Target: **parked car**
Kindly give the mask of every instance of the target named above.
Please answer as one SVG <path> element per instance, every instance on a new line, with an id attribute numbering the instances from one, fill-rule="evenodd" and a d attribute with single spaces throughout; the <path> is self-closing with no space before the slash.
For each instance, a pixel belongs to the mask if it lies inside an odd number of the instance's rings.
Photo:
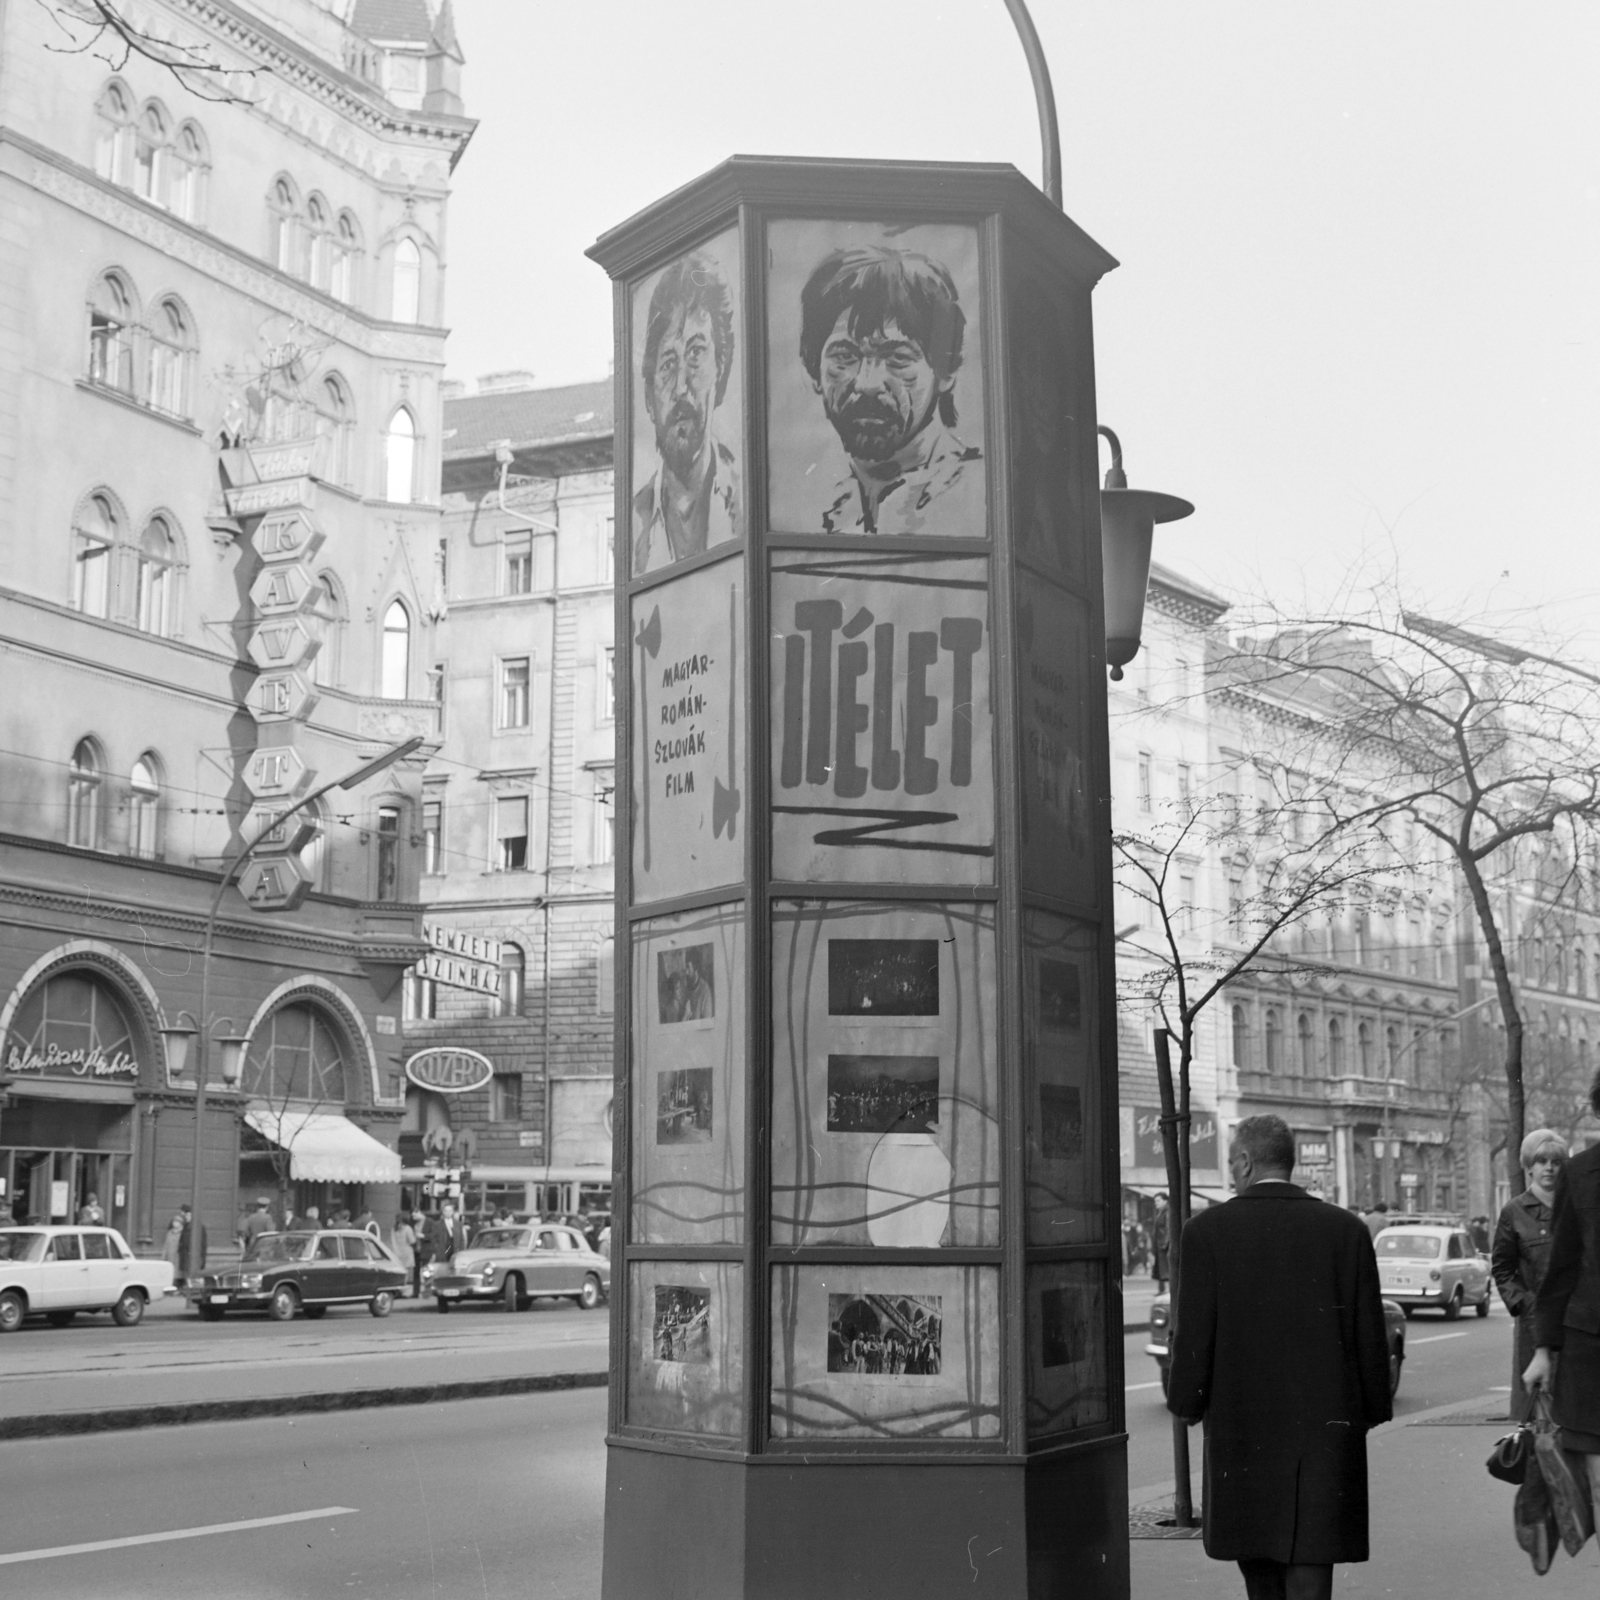
<path id="1" fill-rule="evenodd" d="M 168 1261 L 137 1259 L 118 1231 L 109 1228 L 37 1225 L 0 1228 L 0 1333 L 16 1331 L 28 1316 L 44 1316 L 53 1326 L 66 1327 L 78 1313 L 109 1311 L 118 1326 L 131 1327 L 140 1321 L 149 1302 L 173 1290 L 174 1268 Z"/>
<path id="2" fill-rule="evenodd" d="M 263 1233 L 248 1245 L 237 1268 L 206 1274 L 188 1293 L 203 1319 L 217 1321 L 229 1311 L 266 1311 L 274 1320 L 289 1321 L 301 1310 L 309 1318 L 321 1317 L 332 1305 L 366 1304 L 373 1317 L 388 1316 L 396 1296 L 409 1283 L 409 1274 L 383 1244 L 371 1234 L 355 1229 Z"/>
<path id="3" fill-rule="evenodd" d="M 568 1225 L 533 1224 L 484 1228 L 448 1262 L 436 1263 L 424 1286 L 434 1295 L 440 1313 L 448 1312 L 454 1304 L 476 1300 L 500 1302 L 508 1311 L 524 1310 L 534 1298 L 569 1298 L 588 1310 L 600 1304 L 609 1291 L 611 1262 L 591 1249 L 581 1233 Z"/>
<path id="4" fill-rule="evenodd" d="M 1170 1295 L 1163 1292 L 1152 1302 L 1149 1340 L 1145 1352 L 1155 1358 L 1158 1364 L 1163 1394 L 1168 1391 L 1170 1360 L 1169 1332 L 1171 1319 Z M 1397 1392 L 1403 1363 L 1405 1358 L 1406 1315 L 1401 1306 L 1391 1299 L 1385 1298 L 1383 1304 L 1389 1359 L 1391 1398 Z"/>
<path id="5" fill-rule="evenodd" d="M 1479 1318 L 1489 1315 L 1493 1286 L 1488 1259 L 1479 1253 L 1466 1229 L 1456 1222 L 1424 1223 L 1407 1221 L 1388 1225 L 1374 1239 L 1382 1291 L 1400 1304 L 1407 1318 L 1419 1307 L 1438 1307 L 1449 1321 L 1459 1317 L 1465 1304 L 1472 1303 Z"/>

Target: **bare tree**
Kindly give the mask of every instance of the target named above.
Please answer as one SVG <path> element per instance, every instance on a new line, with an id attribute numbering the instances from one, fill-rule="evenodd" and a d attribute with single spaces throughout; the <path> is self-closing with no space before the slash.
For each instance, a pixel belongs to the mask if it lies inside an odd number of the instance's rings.
<path id="1" fill-rule="evenodd" d="M 131 57 L 144 57 L 172 74 L 183 87 L 199 97 L 221 103 L 249 103 L 246 90 L 256 76 L 270 69 L 226 64 L 217 58 L 209 44 L 192 45 L 166 38 L 134 22 L 119 0 L 34 0 L 49 16 L 61 42 L 44 46 L 53 53 L 91 55 L 105 62 L 114 72 L 121 72 Z"/>
<path id="2" fill-rule="evenodd" d="M 1351 764 L 1367 779 L 1360 790 L 1332 782 L 1318 795 L 1326 827 L 1342 831 L 1377 829 L 1405 854 L 1435 853 L 1458 872 L 1472 906 L 1505 1029 L 1503 1073 L 1507 1149 L 1515 1152 L 1525 1132 L 1529 1098 L 1525 1069 L 1525 1018 L 1507 949 L 1511 908 L 1530 893 L 1546 906 L 1587 904 L 1600 810 L 1600 678 L 1562 658 L 1561 648 L 1509 642 L 1476 627 L 1428 618 L 1408 608 L 1391 588 L 1360 611 L 1290 619 L 1269 616 L 1267 629 L 1241 640 L 1218 666 L 1251 691 L 1297 708 L 1302 749 L 1281 748 L 1278 769 L 1335 772 Z M 1512 1159 L 1507 1164 L 1513 1184 L 1521 1171 Z"/>

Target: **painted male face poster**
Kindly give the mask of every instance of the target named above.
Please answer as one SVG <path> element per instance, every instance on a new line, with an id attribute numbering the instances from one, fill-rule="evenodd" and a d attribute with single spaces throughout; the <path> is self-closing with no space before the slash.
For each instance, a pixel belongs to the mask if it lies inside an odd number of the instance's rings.
<path id="1" fill-rule="evenodd" d="M 743 423 L 742 387 L 735 343 L 739 318 L 737 233 L 731 230 L 695 248 L 640 283 L 634 292 L 632 337 L 636 386 L 632 450 L 631 574 L 636 578 L 740 536 L 744 528 L 738 455 Z"/>
<path id="2" fill-rule="evenodd" d="M 894 226 L 855 222 L 779 220 L 768 231 L 771 519 L 774 531 L 801 534 L 984 536 L 986 532 L 983 380 L 976 229 L 954 225 Z"/>

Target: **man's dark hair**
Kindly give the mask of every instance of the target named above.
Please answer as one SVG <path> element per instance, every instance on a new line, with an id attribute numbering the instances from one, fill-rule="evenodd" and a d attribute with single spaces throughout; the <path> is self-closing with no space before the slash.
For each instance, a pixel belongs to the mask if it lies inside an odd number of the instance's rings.
<path id="1" fill-rule="evenodd" d="M 1382 1214 L 1386 1214 L 1389 1209 L 1386 1202 L 1380 1199 L 1375 1204 L 1373 1208 L 1374 1212 Z"/>
<path id="2" fill-rule="evenodd" d="M 734 347 L 734 319 L 730 292 L 719 267 L 708 257 L 695 251 L 671 264 L 663 272 L 650 297 L 641 372 L 647 396 L 651 391 L 661 344 L 670 329 L 697 311 L 703 311 L 710 321 L 717 364 L 715 403 L 722 404 L 732 366 Z"/>
<path id="3" fill-rule="evenodd" d="M 1234 1129 L 1233 1142 L 1245 1150 L 1256 1169 L 1292 1172 L 1295 1164 L 1295 1150 L 1292 1132 L 1282 1118 L 1269 1114 L 1261 1114 L 1244 1119 Z"/>
<path id="4" fill-rule="evenodd" d="M 813 382 L 819 382 L 823 348 L 840 315 L 848 309 L 851 337 L 881 331 L 891 321 L 918 343 L 932 368 L 943 378 L 954 374 L 961 365 L 965 318 L 952 277 L 944 266 L 919 253 L 879 246 L 862 246 L 832 251 L 813 272 L 801 292 L 800 357 Z M 954 426 L 957 414 L 952 391 L 945 391 L 938 400 L 939 417 L 946 426 Z"/>

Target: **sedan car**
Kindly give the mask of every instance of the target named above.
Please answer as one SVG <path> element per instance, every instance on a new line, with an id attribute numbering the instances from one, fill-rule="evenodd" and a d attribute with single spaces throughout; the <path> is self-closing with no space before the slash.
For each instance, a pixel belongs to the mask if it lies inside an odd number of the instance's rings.
<path id="1" fill-rule="evenodd" d="M 28 1316 L 40 1315 L 59 1328 L 68 1325 L 79 1312 L 109 1311 L 118 1326 L 136 1326 L 150 1301 L 172 1291 L 174 1267 L 166 1261 L 137 1259 L 118 1231 L 103 1227 L 29 1226 L 0 1228 L 0 1333 L 16 1331 Z"/>
<path id="2" fill-rule="evenodd" d="M 591 1249 L 577 1229 L 546 1222 L 484 1228 L 448 1262 L 437 1264 L 427 1280 L 427 1291 L 433 1293 L 440 1313 L 448 1312 L 454 1304 L 475 1300 L 500 1302 L 508 1312 L 526 1309 L 534 1298 L 569 1298 L 588 1310 L 599 1305 L 609 1290 L 611 1263 Z"/>
<path id="3" fill-rule="evenodd" d="M 1171 1319 L 1170 1295 L 1164 1293 L 1157 1296 L 1151 1305 L 1149 1342 L 1146 1346 L 1146 1352 L 1158 1362 L 1162 1392 L 1167 1393 L 1170 1367 L 1170 1347 L 1169 1334 Z M 1383 1305 L 1389 1360 L 1391 1399 L 1398 1390 L 1402 1365 L 1405 1358 L 1406 1315 L 1395 1301 L 1385 1298 Z"/>
<path id="4" fill-rule="evenodd" d="M 1493 1286 L 1489 1263 L 1478 1251 L 1467 1232 L 1458 1225 L 1406 1222 L 1386 1226 L 1374 1239 L 1382 1291 L 1400 1304 L 1407 1318 L 1419 1307 L 1437 1307 L 1449 1321 L 1459 1317 L 1465 1304 L 1472 1303 L 1479 1318 L 1489 1314 Z"/>
<path id="5" fill-rule="evenodd" d="M 409 1274 L 378 1239 L 365 1231 L 350 1229 L 264 1233 L 249 1244 L 237 1268 L 207 1275 L 188 1292 L 204 1320 L 218 1320 L 230 1310 L 266 1311 L 274 1320 L 289 1321 L 301 1310 L 309 1318 L 321 1317 L 331 1305 L 365 1304 L 375 1318 L 388 1316 L 396 1296 L 408 1284 Z"/>

